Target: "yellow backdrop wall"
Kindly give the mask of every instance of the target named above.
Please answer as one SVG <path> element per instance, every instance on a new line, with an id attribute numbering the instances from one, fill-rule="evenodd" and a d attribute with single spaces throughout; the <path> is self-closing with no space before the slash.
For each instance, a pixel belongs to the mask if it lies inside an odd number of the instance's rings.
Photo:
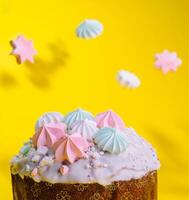
<path id="1" fill-rule="evenodd" d="M 22 0 L 0 0 L 0 17 L 1 21 L 0 30 L 0 119 L 1 126 L 0 153 L 0 200 L 12 200 L 9 161 L 22 144 L 26 140 L 33 134 L 35 120 L 45 111 L 60 111 L 65 113 L 78 107 L 90 110 L 95 113 L 111 108 L 120 114 L 124 119 L 128 126 L 135 127 L 138 132 L 152 143 L 158 151 L 162 166 L 159 176 L 159 200 L 184 200 L 189 198 L 189 153 L 188 149 L 189 133 L 189 109 L 188 105 L 189 99 L 189 52 L 188 48 L 189 22 L 189 1 L 185 0 L 137 0 L 133 1 L 127 0 L 71 0 L 39 0 L 26 1 Z M 9 41 L 19 35 L 20 33 L 33 40 L 38 53 L 35 64 L 17 65 L 14 57 L 9 55 L 11 48 Z M 154 68 L 154 54 L 165 49 L 176 51 L 183 60 L 183 64 L 176 74 L 171 73 L 165 76 L 159 71 Z M 105 25 L 105 33 L 97 39 L 88 41 L 78 39 L 75 35 L 75 28 L 84 18 L 94 18 L 100 20 Z M 122 89 L 115 79 L 116 72 L 122 68 L 136 72 L 142 81 L 141 88 L 134 90 Z"/>

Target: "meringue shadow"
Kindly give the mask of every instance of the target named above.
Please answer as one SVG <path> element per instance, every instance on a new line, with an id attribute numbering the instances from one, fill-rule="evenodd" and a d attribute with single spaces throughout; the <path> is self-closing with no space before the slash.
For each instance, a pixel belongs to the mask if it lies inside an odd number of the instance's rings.
<path id="1" fill-rule="evenodd" d="M 3 71 L 1 72 L 0 73 L 0 87 L 1 87 L 6 90 L 11 89 L 17 86 L 18 84 L 18 83 L 15 77 L 11 75 L 12 74 L 7 72 Z"/>
<path id="2" fill-rule="evenodd" d="M 30 63 L 25 63 L 25 65 L 27 69 L 27 75 L 30 82 L 36 87 L 41 90 L 48 89 L 52 86 L 51 85 L 52 76 L 56 74 L 59 70 L 65 66 L 67 61 L 69 57 L 69 55 L 62 41 L 57 41 L 56 43 L 52 43 L 48 44 L 48 48 L 50 51 L 52 55 L 52 59 L 50 60 L 41 59 L 40 57 L 35 59 L 35 60 L 34 64 Z"/>
<path id="3" fill-rule="evenodd" d="M 17 64 L 21 64 L 21 60 L 19 56 L 18 55 L 14 55 L 11 51 L 10 55 L 14 56 L 16 59 Z M 13 40 L 12 40 L 9 42 L 12 48 L 15 49 L 16 47 L 14 44 Z"/>

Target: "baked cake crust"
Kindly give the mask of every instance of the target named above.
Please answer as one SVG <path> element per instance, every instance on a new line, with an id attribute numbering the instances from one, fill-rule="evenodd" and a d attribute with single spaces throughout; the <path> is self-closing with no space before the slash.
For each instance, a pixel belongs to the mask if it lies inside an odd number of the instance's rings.
<path id="1" fill-rule="evenodd" d="M 13 197 L 14 200 L 157 200 L 157 171 L 153 171 L 148 173 L 147 175 L 139 179 L 132 179 L 128 181 L 116 181 L 109 185 L 105 186 L 101 185 L 97 183 L 85 184 L 68 184 L 58 183 L 52 184 L 44 181 L 37 183 L 31 178 L 26 176 L 22 179 L 19 175 L 12 175 Z"/>

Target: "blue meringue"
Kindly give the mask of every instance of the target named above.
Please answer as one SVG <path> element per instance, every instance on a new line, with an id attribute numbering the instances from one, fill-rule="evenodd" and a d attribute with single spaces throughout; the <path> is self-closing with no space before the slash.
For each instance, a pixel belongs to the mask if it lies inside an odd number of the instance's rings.
<path id="1" fill-rule="evenodd" d="M 81 109 L 78 109 L 74 111 L 67 114 L 64 119 L 64 123 L 68 126 L 69 130 L 71 127 L 75 122 L 87 119 L 90 120 L 94 120 L 94 116 L 89 112 Z"/>
<path id="2" fill-rule="evenodd" d="M 103 30 L 104 29 L 102 24 L 99 21 L 90 19 L 87 19 L 83 21 L 76 30 L 76 35 L 80 38 L 88 39 L 92 38 L 96 38 L 98 36 L 102 34 Z"/>
<path id="3" fill-rule="evenodd" d="M 128 145 L 125 135 L 120 131 L 114 128 L 105 127 L 105 128 L 100 129 L 95 136 L 94 140 L 98 147 L 104 151 L 106 151 L 113 154 L 118 154 L 126 150 Z"/>
<path id="4" fill-rule="evenodd" d="M 48 112 L 44 114 L 38 119 L 37 123 L 36 121 L 35 129 L 36 131 L 42 127 L 43 127 L 44 124 L 53 123 L 63 122 L 64 117 L 63 116 L 61 113 L 57 112 Z"/>

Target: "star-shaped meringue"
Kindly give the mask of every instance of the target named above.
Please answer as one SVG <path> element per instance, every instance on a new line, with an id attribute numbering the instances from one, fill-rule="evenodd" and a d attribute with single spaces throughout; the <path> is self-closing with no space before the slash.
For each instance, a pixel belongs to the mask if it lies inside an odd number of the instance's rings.
<path id="1" fill-rule="evenodd" d="M 21 36 L 18 36 L 15 40 L 11 41 L 12 47 L 13 45 L 13 50 L 11 54 L 16 56 L 17 58 L 17 60 L 19 64 L 24 63 L 26 61 L 31 61 L 29 62 L 34 63 L 34 59 L 33 56 L 37 54 L 37 52 L 34 48 L 33 46 L 33 42 L 31 40 L 27 40 L 24 36 L 20 35 Z"/>
<path id="2" fill-rule="evenodd" d="M 158 54 L 155 55 L 155 66 L 163 71 L 164 74 L 166 74 L 170 71 L 174 71 L 174 73 L 181 64 L 182 64 L 182 60 L 178 57 L 176 52 L 171 52 L 167 50 L 164 50 L 162 53 Z"/>

